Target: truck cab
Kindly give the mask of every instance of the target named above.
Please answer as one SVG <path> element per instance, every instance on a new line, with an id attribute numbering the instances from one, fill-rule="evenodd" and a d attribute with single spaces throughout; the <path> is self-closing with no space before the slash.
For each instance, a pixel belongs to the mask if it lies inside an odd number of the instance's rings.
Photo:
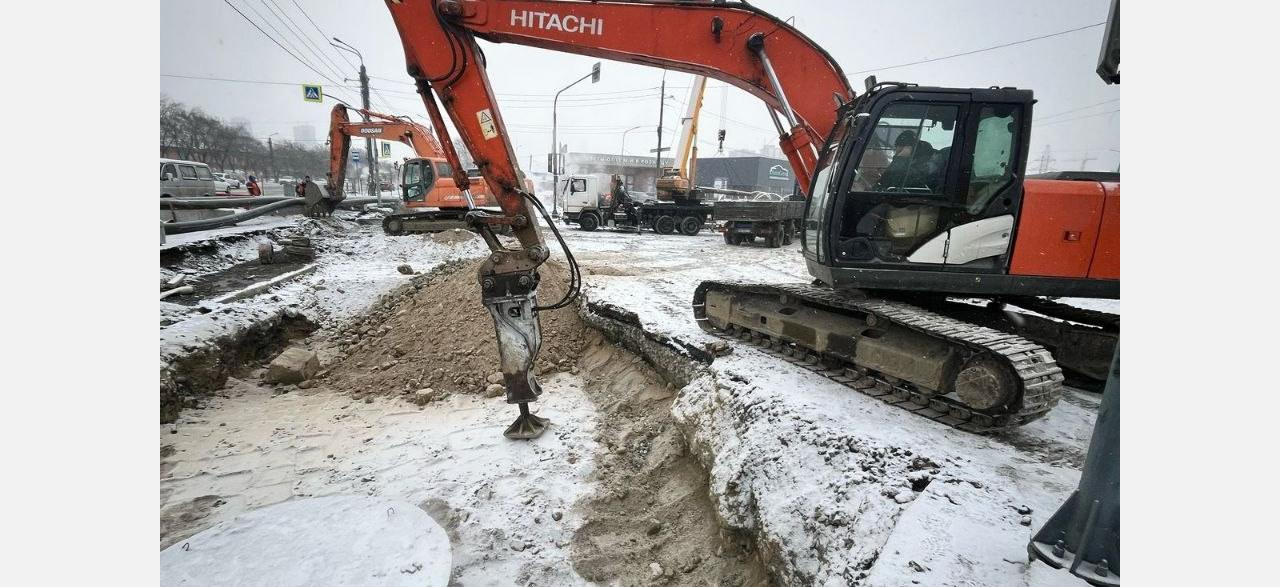
<path id="1" fill-rule="evenodd" d="M 555 194 L 564 204 L 564 218 L 566 222 L 578 224 L 581 229 L 590 231 L 607 224 L 606 220 L 611 220 L 614 206 L 612 187 L 613 178 L 606 174 L 587 174 L 583 175 L 572 175 L 561 178 Z"/>

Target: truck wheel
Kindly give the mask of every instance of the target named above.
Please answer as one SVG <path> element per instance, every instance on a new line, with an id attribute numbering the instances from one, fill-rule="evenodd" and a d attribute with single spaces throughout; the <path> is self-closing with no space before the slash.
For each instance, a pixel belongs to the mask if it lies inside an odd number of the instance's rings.
<path id="1" fill-rule="evenodd" d="M 781 233 L 776 230 L 766 238 L 766 243 L 769 248 L 778 248 L 782 246 L 783 237 Z"/>
<path id="2" fill-rule="evenodd" d="M 658 217 L 653 224 L 653 228 L 656 233 L 665 235 L 674 233 L 676 226 L 676 221 L 672 216 L 666 215 Z"/>
<path id="3" fill-rule="evenodd" d="M 794 229 L 790 221 L 782 223 L 783 232 L 782 243 L 784 246 L 789 245 L 793 242 Z"/>
<path id="4" fill-rule="evenodd" d="M 681 218 L 680 225 L 680 230 L 682 234 L 689 236 L 694 236 L 698 234 L 702 227 L 703 223 L 700 218 L 693 216 Z"/>
<path id="5" fill-rule="evenodd" d="M 580 229 L 586 231 L 593 231 L 597 229 L 599 224 L 597 217 L 593 214 L 583 214 L 578 221 Z"/>

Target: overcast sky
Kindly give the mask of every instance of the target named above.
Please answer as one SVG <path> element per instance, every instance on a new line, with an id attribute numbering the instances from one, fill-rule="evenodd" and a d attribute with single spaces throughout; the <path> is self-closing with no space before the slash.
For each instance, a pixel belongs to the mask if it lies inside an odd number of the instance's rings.
<path id="1" fill-rule="evenodd" d="M 1034 89 L 1038 101 L 1028 168 L 1034 173 L 1047 144 L 1051 148 L 1055 169 L 1115 170 L 1119 163 L 1119 86 L 1106 86 L 1095 73 L 1103 26 L 931 63 L 893 68 L 889 66 L 957 54 L 1104 22 L 1110 0 L 997 0 L 886 2 L 867 0 L 757 0 L 752 3 L 782 18 L 794 16 L 795 25 L 832 54 L 860 93 L 864 76 L 875 73 L 879 79 L 961 87 L 1013 86 Z M 161 93 L 226 120 L 247 118 L 255 136 L 293 138 L 293 127 L 309 123 L 323 142 L 331 104 L 304 103 L 300 83 L 321 83 L 327 93 L 358 105 L 357 59 L 328 45 L 316 28 L 359 49 L 373 79 L 373 109 L 426 121 L 425 110 L 406 75 L 402 45 L 384 3 L 308 0 L 229 0 L 264 30 L 320 72 L 302 65 L 221 0 L 163 0 L 161 6 Z M 626 134 L 626 154 L 645 155 L 655 146 L 662 70 L 605 60 L 600 84 L 581 83 L 561 96 L 558 136 L 575 152 L 621 153 L 625 129 L 643 126 Z M 481 43 L 488 59 L 488 71 L 522 165 L 542 172 L 551 143 L 551 95 L 590 70 L 596 59 L 507 44 Z M 763 144 L 776 144 L 776 133 L 762 103 L 745 93 L 712 80 L 705 99 L 699 141 L 700 157 L 715 154 L 715 131 L 723 125 L 727 132 L 726 149 L 759 150 Z M 666 145 L 670 143 L 687 98 L 690 75 L 667 73 Z M 166 75 L 276 82 L 269 84 L 174 78 Z M 394 145 L 395 158 L 412 155 L 407 147 Z"/>

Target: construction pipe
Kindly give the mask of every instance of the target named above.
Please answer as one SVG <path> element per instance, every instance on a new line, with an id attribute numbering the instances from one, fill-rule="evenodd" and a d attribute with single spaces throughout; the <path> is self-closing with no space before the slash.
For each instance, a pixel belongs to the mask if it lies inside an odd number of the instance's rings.
<path id="1" fill-rule="evenodd" d="M 160 293 L 159 299 L 162 300 L 169 296 L 186 294 L 194 292 L 194 286 L 184 286 L 179 288 L 170 289 Z"/>
<path id="2" fill-rule="evenodd" d="M 291 196 L 263 196 L 261 197 L 209 198 L 192 198 L 188 199 L 166 198 L 160 198 L 160 209 L 200 209 L 254 207 L 282 201 L 303 199 Z"/>
<path id="3" fill-rule="evenodd" d="M 291 196 L 262 196 L 260 197 L 226 198 L 192 198 L 188 199 L 166 198 L 160 198 L 160 209 L 205 209 L 228 208 L 250 208 L 282 201 L 303 201 L 303 198 Z M 346 198 L 339 203 L 339 207 L 348 208 L 360 207 L 366 204 L 377 202 L 376 198 L 370 197 L 361 197 L 357 198 Z"/>
<path id="4" fill-rule="evenodd" d="M 176 234 L 206 230 L 236 224 L 242 221 L 269 214 L 276 211 L 295 206 L 303 206 L 303 198 L 288 198 L 284 200 L 275 202 L 226 216 L 208 219 L 179 222 L 164 223 L 163 226 L 166 234 Z"/>
<path id="5" fill-rule="evenodd" d="M 250 200 L 277 199 L 275 201 L 244 211 L 226 216 L 208 219 L 179 222 L 162 223 L 165 234 L 177 234 L 211 229 L 236 224 L 245 220 L 268 214 L 287 208 L 304 205 L 304 199 L 295 197 L 266 197 L 264 198 L 238 198 L 233 200 Z M 348 208 L 356 208 L 378 201 L 373 197 L 364 197 L 360 198 L 348 198 L 339 203 L 339 207 Z M 176 202 L 191 202 L 194 200 L 172 200 Z M 218 200 L 212 197 L 204 200 Z M 214 208 L 227 206 L 208 206 Z"/>

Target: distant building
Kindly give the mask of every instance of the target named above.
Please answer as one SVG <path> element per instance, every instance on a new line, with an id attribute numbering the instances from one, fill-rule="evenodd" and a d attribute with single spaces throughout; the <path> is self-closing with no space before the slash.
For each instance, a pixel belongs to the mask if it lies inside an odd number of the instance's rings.
<path id="1" fill-rule="evenodd" d="M 299 125 L 293 127 L 293 137 L 295 142 L 304 142 L 311 143 L 316 141 L 316 131 L 314 125 Z"/>
<path id="2" fill-rule="evenodd" d="M 776 193 L 785 196 L 792 195 L 794 187 L 794 176 L 788 162 L 784 159 L 756 156 L 745 156 L 741 157 L 714 157 L 697 159 L 695 183 L 700 186 L 712 187 L 753 192 L 758 191 Z"/>
<path id="3" fill-rule="evenodd" d="M 625 187 L 630 190 L 654 193 L 658 174 L 656 157 L 593 153 L 567 153 L 565 169 L 568 174 L 589 174 L 593 173 L 616 174 L 623 176 Z M 665 167 L 673 166 L 672 158 L 663 158 L 661 164 Z"/>

